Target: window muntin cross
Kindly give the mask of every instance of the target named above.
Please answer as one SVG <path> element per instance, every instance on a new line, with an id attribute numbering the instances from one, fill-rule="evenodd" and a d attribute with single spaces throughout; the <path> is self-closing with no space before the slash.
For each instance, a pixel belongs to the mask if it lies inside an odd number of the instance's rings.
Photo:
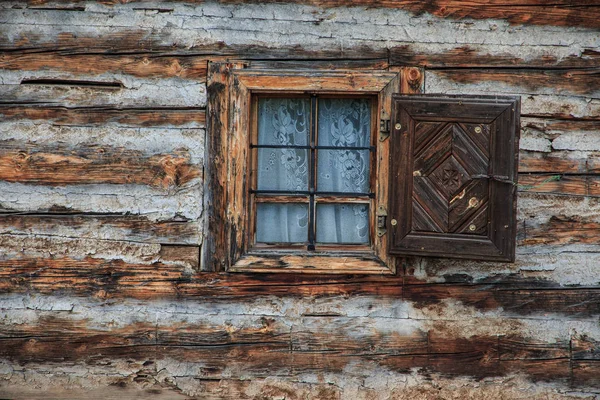
<path id="1" fill-rule="evenodd" d="M 254 206 L 250 216 L 253 235 L 251 242 L 257 247 L 270 246 L 297 248 L 313 250 L 331 245 L 360 246 L 368 247 L 371 241 L 370 212 L 374 195 L 372 173 L 375 147 L 373 142 L 374 100 L 367 96 L 337 97 L 321 95 L 299 96 L 285 96 L 262 95 L 253 97 L 253 133 L 251 137 L 252 159 L 251 193 Z"/>

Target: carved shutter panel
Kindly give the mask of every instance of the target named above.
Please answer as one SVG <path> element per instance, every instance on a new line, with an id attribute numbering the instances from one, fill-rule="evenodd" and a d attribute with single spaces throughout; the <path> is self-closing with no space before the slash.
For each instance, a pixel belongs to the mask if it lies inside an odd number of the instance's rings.
<path id="1" fill-rule="evenodd" d="M 395 220 L 390 227 L 390 255 L 421 255 L 488 260 L 514 261 L 516 226 L 516 201 L 520 100 L 515 97 L 484 96 L 393 95 L 391 149 L 390 220 Z"/>

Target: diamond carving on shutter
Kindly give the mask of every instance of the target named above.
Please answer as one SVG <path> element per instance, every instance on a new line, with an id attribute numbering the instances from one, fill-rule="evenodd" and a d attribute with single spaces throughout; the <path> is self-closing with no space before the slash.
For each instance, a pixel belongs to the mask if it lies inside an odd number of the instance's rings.
<path id="1" fill-rule="evenodd" d="M 518 150 L 520 100 L 513 97 L 487 96 L 394 95 L 392 125 L 396 128 L 392 134 L 391 153 L 390 216 L 398 222 L 391 229 L 389 253 L 399 255 L 406 254 L 510 261 L 514 261 L 516 225 L 516 189 Z"/>

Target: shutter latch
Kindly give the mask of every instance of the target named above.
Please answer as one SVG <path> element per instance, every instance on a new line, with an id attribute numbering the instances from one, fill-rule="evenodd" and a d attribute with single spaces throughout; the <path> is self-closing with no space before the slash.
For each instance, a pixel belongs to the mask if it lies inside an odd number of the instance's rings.
<path id="1" fill-rule="evenodd" d="M 380 127 L 380 131 L 379 140 L 383 142 L 384 141 L 390 136 L 391 124 L 390 117 L 386 111 L 382 109 L 381 112 Z"/>
<path id="2" fill-rule="evenodd" d="M 382 206 L 377 207 L 377 214 L 376 212 L 377 220 L 377 234 L 380 238 L 381 237 L 386 234 L 387 230 L 387 213 L 386 209 Z"/>

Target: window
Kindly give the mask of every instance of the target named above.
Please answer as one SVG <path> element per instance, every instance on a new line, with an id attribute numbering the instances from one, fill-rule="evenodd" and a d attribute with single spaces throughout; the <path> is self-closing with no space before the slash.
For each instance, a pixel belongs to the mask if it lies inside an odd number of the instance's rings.
<path id="1" fill-rule="evenodd" d="M 209 63 L 205 192 L 205 206 L 208 227 L 202 249 L 202 269 L 209 271 L 394 274 L 398 255 L 423 255 L 508 261 L 514 260 L 519 100 L 514 98 L 428 95 L 399 96 L 420 92 L 423 74 L 415 67 L 395 71 L 332 71 L 251 69 L 242 64 Z"/>
<path id="2" fill-rule="evenodd" d="M 376 98 L 357 96 L 344 97 L 316 94 L 293 97 L 266 94 L 252 96 L 252 125 L 250 164 L 250 180 L 249 245 L 251 249 L 290 249 L 343 251 L 354 250 L 368 251 L 372 236 L 369 216 L 374 204 L 374 180 L 371 173 L 375 158 L 375 141 Z"/>
<path id="3" fill-rule="evenodd" d="M 419 91 L 422 83 L 420 71 L 416 69 L 393 71 L 331 71 L 254 69 L 235 64 L 210 63 L 207 86 L 209 94 L 208 109 L 206 199 L 208 229 L 203 247 L 203 269 L 220 271 L 350 273 L 390 274 L 395 272 L 395 265 L 387 250 L 387 222 L 389 151 L 389 120 L 392 93 Z M 341 113 L 351 109 L 351 114 L 342 117 Z M 294 115 L 294 127 L 289 126 Z"/>

